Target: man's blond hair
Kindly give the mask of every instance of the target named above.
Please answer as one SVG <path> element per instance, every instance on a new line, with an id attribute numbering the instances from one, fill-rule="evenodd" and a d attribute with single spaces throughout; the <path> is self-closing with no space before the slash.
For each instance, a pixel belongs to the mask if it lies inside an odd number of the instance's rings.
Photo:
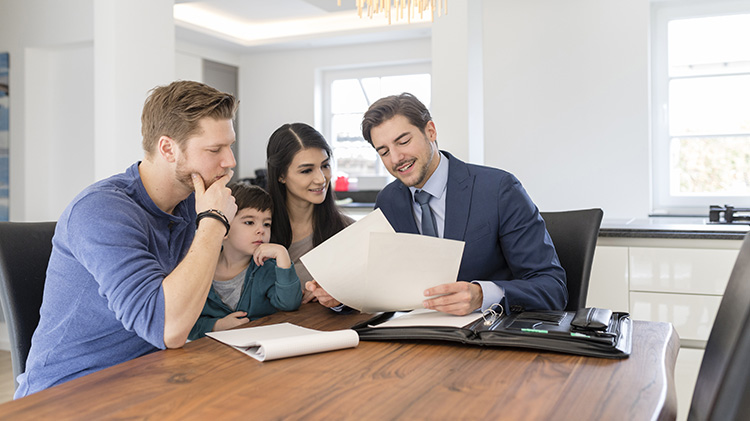
<path id="1" fill-rule="evenodd" d="M 142 117 L 142 133 L 143 137 L 142 146 L 148 157 L 153 153 L 161 136 L 169 136 L 184 150 L 186 140 L 200 132 L 200 120 L 207 117 L 219 120 L 226 119 L 234 119 L 238 103 L 233 95 L 219 91 L 202 83 L 191 81 L 177 81 L 165 86 L 159 86 L 151 90 L 143 108 Z"/>

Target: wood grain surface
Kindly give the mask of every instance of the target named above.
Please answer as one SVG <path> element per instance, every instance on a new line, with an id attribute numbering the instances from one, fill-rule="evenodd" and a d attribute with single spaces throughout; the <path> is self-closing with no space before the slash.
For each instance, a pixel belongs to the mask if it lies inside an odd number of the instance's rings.
<path id="1" fill-rule="evenodd" d="M 361 342 L 356 348 L 273 361 L 259 362 L 208 337 L 189 343 L 182 349 L 159 351 L 0 406 L 0 419 L 201 419 L 212 420 L 243 419 L 470 419 L 609 420 L 675 419 L 676 408 L 673 372 L 680 341 L 669 323 L 634 321 L 633 352 L 627 360 L 612 360 L 519 349 L 481 347 L 422 341 L 386 342 Z M 294 312 L 283 312 L 252 322 L 248 326 L 287 322 L 322 330 L 347 328 L 371 316 L 362 314 L 338 315 L 313 302 Z"/>

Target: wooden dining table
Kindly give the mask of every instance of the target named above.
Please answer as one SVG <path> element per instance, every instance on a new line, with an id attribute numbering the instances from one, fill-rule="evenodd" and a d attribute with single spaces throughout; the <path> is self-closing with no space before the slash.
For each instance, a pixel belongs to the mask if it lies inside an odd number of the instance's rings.
<path id="1" fill-rule="evenodd" d="M 471 346 L 450 343 L 417 341 L 361 342 L 354 348 L 270 361 L 260 362 L 211 338 L 203 338 L 186 344 L 183 348 L 158 351 L 85 376 L 0 406 L 0 419 L 195 419 L 219 421 L 237 419 L 329 419 L 386 420 L 395 419 L 622 420 L 674 419 L 676 414 L 674 368 L 680 340 L 670 323 L 633 321 L 633 353 L 627 359 L 605 359 L 526 349 Z M 287 322 L 321 331 L 347 328 L 372 316 L 358 313 L 342 315 L 311 302 L 295 312 L 282 312 L 251 322 L 245 327 Z"/>

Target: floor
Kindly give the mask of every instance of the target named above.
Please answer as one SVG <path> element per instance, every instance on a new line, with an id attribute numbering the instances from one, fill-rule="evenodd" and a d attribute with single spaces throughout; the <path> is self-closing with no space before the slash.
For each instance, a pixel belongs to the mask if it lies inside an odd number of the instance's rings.
<path id="1" fill-rule="evenodd" d="M 6 402 L 12 400 L 14 392 L 14 384 L 12 370 L 10 351 L 0 351 L 0 403 Z"/>

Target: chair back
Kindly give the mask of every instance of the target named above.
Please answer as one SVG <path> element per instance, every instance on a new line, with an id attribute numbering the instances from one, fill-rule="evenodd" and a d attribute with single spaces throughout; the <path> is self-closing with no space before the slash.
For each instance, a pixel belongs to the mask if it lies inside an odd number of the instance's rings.
<path id="1" fill-rule="evenodd" d="M 39 321 L 46 271 L 52 248 L 52 239 L 56 222 L 40 222 L 28 223 L 0 222 L 0 299 L 9 334 L 14 381 L 24 371 L 33 333 Z"/>
<path id="2" fill-rule="evenodd" d="M 708 340 L 698 375 L 687 420 L 750 420 L 750 234 L 744 240 L 727 285 Z"/>
<path id="3" fill-rule="evenodd" d="M 585 307 L 588 290 L 592 264 L 603 213 L 602 209 L 596 208 L 592 209 L 564 211 L 558 212 L 540 212 L 557 252 L 561 265 L 566 273 L 568 293 L 569 297 L 566 310 L 572 311 Z"/>

